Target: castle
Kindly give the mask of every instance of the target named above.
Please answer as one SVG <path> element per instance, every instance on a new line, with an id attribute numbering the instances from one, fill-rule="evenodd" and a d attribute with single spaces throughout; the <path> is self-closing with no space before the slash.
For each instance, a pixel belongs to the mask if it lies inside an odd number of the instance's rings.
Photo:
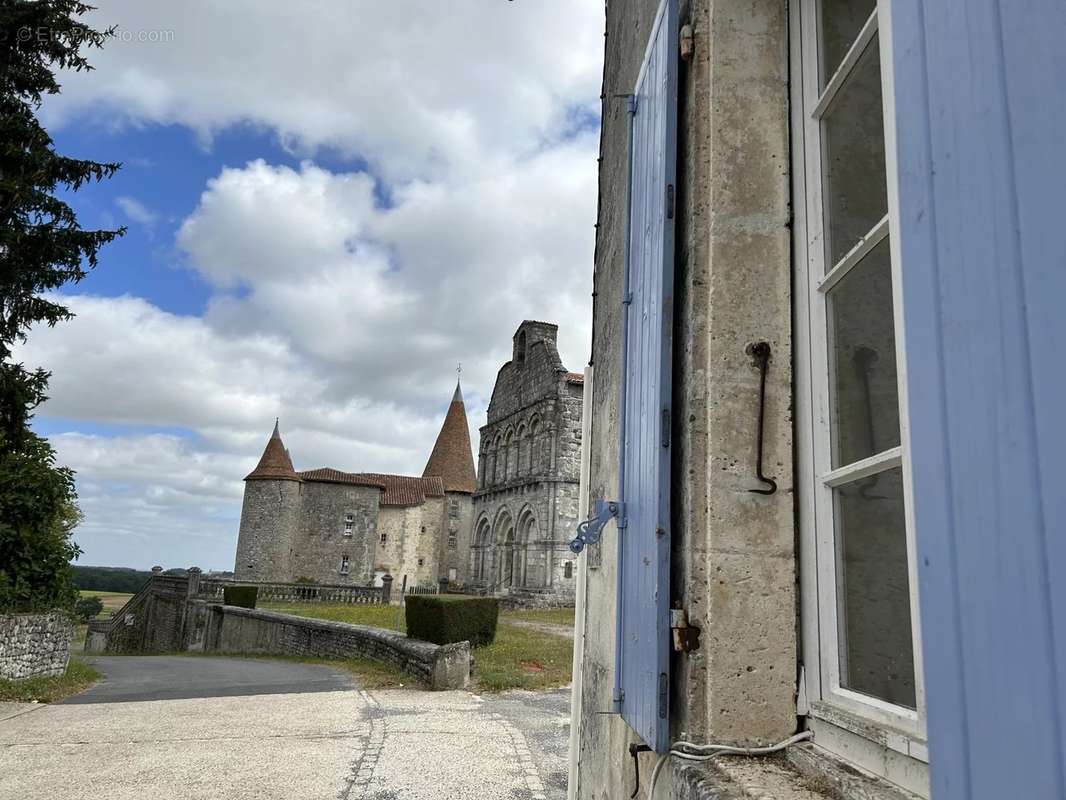
<path id="1" fill-rule="evenodd" d="M 571 604 L 574 597 L 574 563 L 568 544 L 578 521 L 583 375 L 567 372 L 557 351 L 557 325 L 526 320 L 514 334 L 512 358 L 499 371 L 487 412 L 487 424 L 480 429 L 479 466 L 476 476 L 463 395 L 458 384 L 422 477 L 344 472 L 326 467 L 297 473 L 276 424 L 257 467 L 246 477 L 234 577 L 240 581 L 367 585 L 380 583 L 385 573 L 414 585 L 430 585 L 442 578 L 525 605 Z"/>
<path id="2" fill-rule="evenodd" d="M 343 472 L 329 467 L 297 472 L 276 425 L 256 468 L 246 478 L 235 565 L 235 580 L 262 582 L 312 581 L 323 584 L 379 585 L 383 575 L 406 576 L 409 585 L 435 584 L 442 576 L 461 583 L 467 580 L 473 512 L 472 496 L 477 487 L 466 413 L 461 388 L 457 385 L 443 424 L 422 476 Z"/>

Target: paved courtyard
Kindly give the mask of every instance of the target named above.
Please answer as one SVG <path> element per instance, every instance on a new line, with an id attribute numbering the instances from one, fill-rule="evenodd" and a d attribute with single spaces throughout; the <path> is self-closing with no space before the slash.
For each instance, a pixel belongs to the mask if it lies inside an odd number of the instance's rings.
<path id="1" fill-rule="evenodd" d="M 0 800 L 156 800 L 426 800 L 476 798 L 483 800 L 558 800 L 565 797 L 569 690 L 540 693 L 515 692 L 483 697 L 466 692 L 368 691 L 358 688 L 347 674 L 322 666 L 254 659 L 157 656 L 92 659 L 106 678 L 91 690 L 57 705 L 0 704 Z"/>

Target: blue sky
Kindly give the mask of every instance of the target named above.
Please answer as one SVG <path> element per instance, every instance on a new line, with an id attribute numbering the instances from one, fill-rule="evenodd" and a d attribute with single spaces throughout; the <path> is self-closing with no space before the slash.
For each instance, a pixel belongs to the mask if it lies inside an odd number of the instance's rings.
<path id="1" fill-rule="evenodd" d="M 447 406 L 460 360 L 474 444 L 496 372 L 510 354 L 510 337 L 523 317 L 558 321 L 566 366 L 580 370 L 588 351 L 603 9 L 557 0 L 528 4 L 472 0 L 429 6 L 418 2 L 321 4 L 313 15 L 287 4 L 241 0 L 225 4 L 194 0 L 184 5 L 114 0 L 95 11 L 94 22 L 134 33 L 93 54 L 94 72 L 64 77 L 64 92 L 47 103 L 41 115 L 63 154 L 125 164 L 114 179 L 79 191 L 71 199 L 85 227 L 129 226 L 127 236 L 103 250 L 99 269 L 61 293 L 78 317 L 53 329 L 34 330 L 19 357 L 53 371 L 49 401 L 39 412 L 35 427 L 53 440 L 62 461 L 76 469 L 85 521 L 75 534 L 89 564 L 231 568 L 244 476 L 254 465 L 277 415 L 297 466 L 420 473 Z M 152 43 L 137 42 L 138 31 L 166 31 Z"/>

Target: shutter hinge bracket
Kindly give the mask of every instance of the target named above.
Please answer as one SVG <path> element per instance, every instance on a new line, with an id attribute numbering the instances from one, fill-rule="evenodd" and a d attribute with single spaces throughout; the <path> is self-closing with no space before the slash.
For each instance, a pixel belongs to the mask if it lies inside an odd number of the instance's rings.
<path id="1" fill-rule="evenodd" d="M 700 629 L 689 624 L 687 613 L 684 609 L 676 608 L 670 610 L 670 618 L 674 651 L 688 653 L 699 649 L 699 637 L 701 633 Z"/>
<path id="2" fill-rule="evenodd" d="M 619 529 L 623 529 L 625 525 L 624 504 L 616 501 L 596 500 L 595 505 L 595 515 L 577 525 L 577 536 L 569 544 L 570 549 L 575 553 L 580 553 L 586 545 L 594 544 L 599 541 L 603 528 L 607 522 L 614 518 Z"/>

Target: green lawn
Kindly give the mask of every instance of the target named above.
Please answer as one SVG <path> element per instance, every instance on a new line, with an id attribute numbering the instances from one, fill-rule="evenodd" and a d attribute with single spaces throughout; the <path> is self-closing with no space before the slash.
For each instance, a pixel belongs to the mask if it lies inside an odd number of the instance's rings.
<path id="1" fill-rule="evenodd" d="M 574 609 L 545 609 L 526 611 L 511 611 L 502 613 L 495 641 L 490 645 L 474 649 L 474 690 L 493 692 L 515 689 L 541 690 L 566 685 L 571 681 L 573 641 L 553 634 L 507 625 L 507 621 L 522 619 L 573 626 Z M 335 605 L 304 603 L 283 604 L 275 603 L 262 606 L 267 609 L 311 618 L 324 619 L 404 631 L 405 623 L 402 610 L 395 606 L 365 605 Z M 387 675 L 394 676 L 393 686 L 401 681 L 390 668 L 375 664 L 384 673 L 373 677 L 381 681 Z M 353 668 L 353 672 L 362 675 L 360 668 Z"/>
<path id="2" fill-rule="evenodd" d="M 112 612 L 116 611 L 122 607 L 133 595 L 128 593 L 119 593 L 107 591 L 89 590 L 80 590 L 80 596 L 85 597 L 99 597 L 104 607 L 102 616 L 106 616 Z"/>
<path id="3" fill-rule="evenodd" d="M 64 674 L 56 677 L 37 677 L 19 681 L 0 680 L 0 702 L 30 702 L 51 703 L 82 691 L 90 686 L 99 679 L 100 673 L 88 664 L 76 658 L 71 658 Z"/>
<path id="4" fill-rule="evenodd" d="M 575 608 L 550 608 L 549 609 L 511 610 L 501 612 L 501 620 L 505 622 L 509 619 L 516 619 L 557 624 L 573 628 L 575 620 Z"/>

